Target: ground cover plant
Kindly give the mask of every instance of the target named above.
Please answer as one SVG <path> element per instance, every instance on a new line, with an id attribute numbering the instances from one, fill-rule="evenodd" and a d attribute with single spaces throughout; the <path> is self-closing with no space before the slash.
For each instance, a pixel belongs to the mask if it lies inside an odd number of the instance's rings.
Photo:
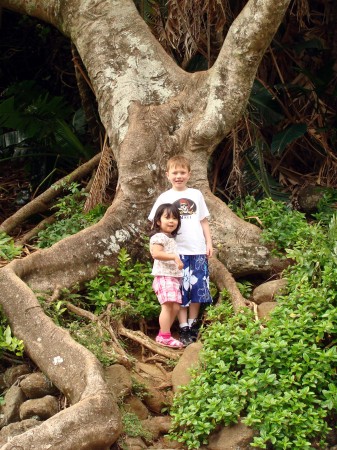
<path id="1" fill-rule="evenodd" d="M 267 323 L 256 321 L 251 311 L 247 310 L 235 315 L 226 301 L 208 311 L 208 325 L 202 333 L 204 345 L 201 370 L 195 371 L 192 381 L 175 398 L 171 413 L 173 420 L 171 437 L 185 444 L 188 449 L 198 448 L 208 440 L 209 435 L 219 425 L 227 425 L 238 422 L 240 416 L 243 422 L 258 432 L 251 445 L 260 448 L 307 450 L 318 444 L 322 449 L 337 406 L 336 372 L 337 364 L 336 340 L 337 336 L 337 292 L 336 288 L 337 262 L 337 220 L 334 214 L 329 222 L 313 223 L 309 224 L 304 216 L 282 203 L 276 203 L 269 199 L 258 201 L 249 198 L 244 215 L 249 211 L 249 216 L 263 224 L 268 224 L 263 235 L 265 239 L 276 242 L 276 249 L 283 252 L 295 262 L 284 274 L 288 282 L 288 292 L 278 299 L 278 306 Z"/>

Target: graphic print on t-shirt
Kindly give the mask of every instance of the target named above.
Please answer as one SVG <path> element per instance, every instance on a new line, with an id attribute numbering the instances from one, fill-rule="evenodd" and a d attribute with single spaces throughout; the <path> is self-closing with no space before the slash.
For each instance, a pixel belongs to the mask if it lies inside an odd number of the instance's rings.
<path id="1" fill-rule="evenodd" d="M 190 199 L 185 198 L 181 198 L 174 202 L 174 204 L 178 207 L 181 218 L 187 217 L 196 214 L 196 204 Z"/>

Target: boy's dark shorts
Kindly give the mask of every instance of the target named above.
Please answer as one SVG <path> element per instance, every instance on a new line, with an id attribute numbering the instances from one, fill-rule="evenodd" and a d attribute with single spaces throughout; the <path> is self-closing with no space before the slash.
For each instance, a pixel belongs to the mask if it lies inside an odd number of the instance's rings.
<path id="1" fill-rule="evenodd" d="M 209 279 L 208 260 L 206 255 L 179 255 L 184 264 L 184 273 L 182 283 L 182 306 L 188 307 L 190 303 L 211 303 L 212 300 L 209 289 Z"/>

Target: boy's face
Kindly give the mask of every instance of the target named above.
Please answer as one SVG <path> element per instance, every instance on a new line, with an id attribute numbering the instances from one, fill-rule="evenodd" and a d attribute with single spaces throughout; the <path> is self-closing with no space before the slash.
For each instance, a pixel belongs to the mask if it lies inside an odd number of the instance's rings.
<path id="1" fill-rule="evenodd" d="M 167 177 L 171 184 L 173 189 L 179 191 L 184 190 L 186 189 L 186 185 L 190 177 L 190 173 L 188 169 L 186 167 L 178 166 L 171 166 L 168 172 L 166 172 Z"/>

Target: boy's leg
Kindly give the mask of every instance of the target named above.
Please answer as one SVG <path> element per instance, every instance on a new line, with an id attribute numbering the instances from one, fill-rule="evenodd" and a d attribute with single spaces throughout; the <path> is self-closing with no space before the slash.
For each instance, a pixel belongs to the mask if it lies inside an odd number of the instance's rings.
<path id="1" fill-rule="evenodd" d="M 192 343 L 193 341 L 190 335 L 190 329 L 188 325 L 187 318 L 188 308 L 186 307 L 180 307 L 179 314 L 178 312 L 179 328 L 179 338 L 185 347 Z"/>
<path id="2" fill-rule="evenodd" d="M 190 282 L 188 274 L 189 272 L 190 257 L 185 255 L 180 255 L 181 259 L 184 264 L 184 277 L 181 289 L 182 291 L 182 306 L 181 306 L 178 314 L 179 326 L 179 338 L 185 347 L 193 342 L 193 341 L 190 335 L 190 331 L 187 318 L 188 318 L 189 295 L 190 289 Z"/>
<path id="3" fill-rule="evenodd" d="M 200 303 L 192 303 L 189 305 L 189 309 L 188 320 L 189 321 L 193 322 L 195 319 L 198 319 L 200 308 Z"/>
<path id="4" fill-rule="evenodd" d="M 180 323 L 182 326 L 187 325 L 188 309 L 188 307 L 183 307 L 181 305 L 178 314 L 179 325 Z"/>
<path id="5" fill-rule="evenodd" d="M 190 299 L 188 324 L 190 328 L 190 334 L 193 341 L 195 342 L 198 337 L 200 325 L 201 325 L 199 315 L 201 303 L 204 305 L 212 303 L 212 300 L 209 289 L 209 280 L 208 261 L 206 255 L 194 255 L 190 259 L 190 270 L 193 275 L 194 279 L 190 289 Z"/>

